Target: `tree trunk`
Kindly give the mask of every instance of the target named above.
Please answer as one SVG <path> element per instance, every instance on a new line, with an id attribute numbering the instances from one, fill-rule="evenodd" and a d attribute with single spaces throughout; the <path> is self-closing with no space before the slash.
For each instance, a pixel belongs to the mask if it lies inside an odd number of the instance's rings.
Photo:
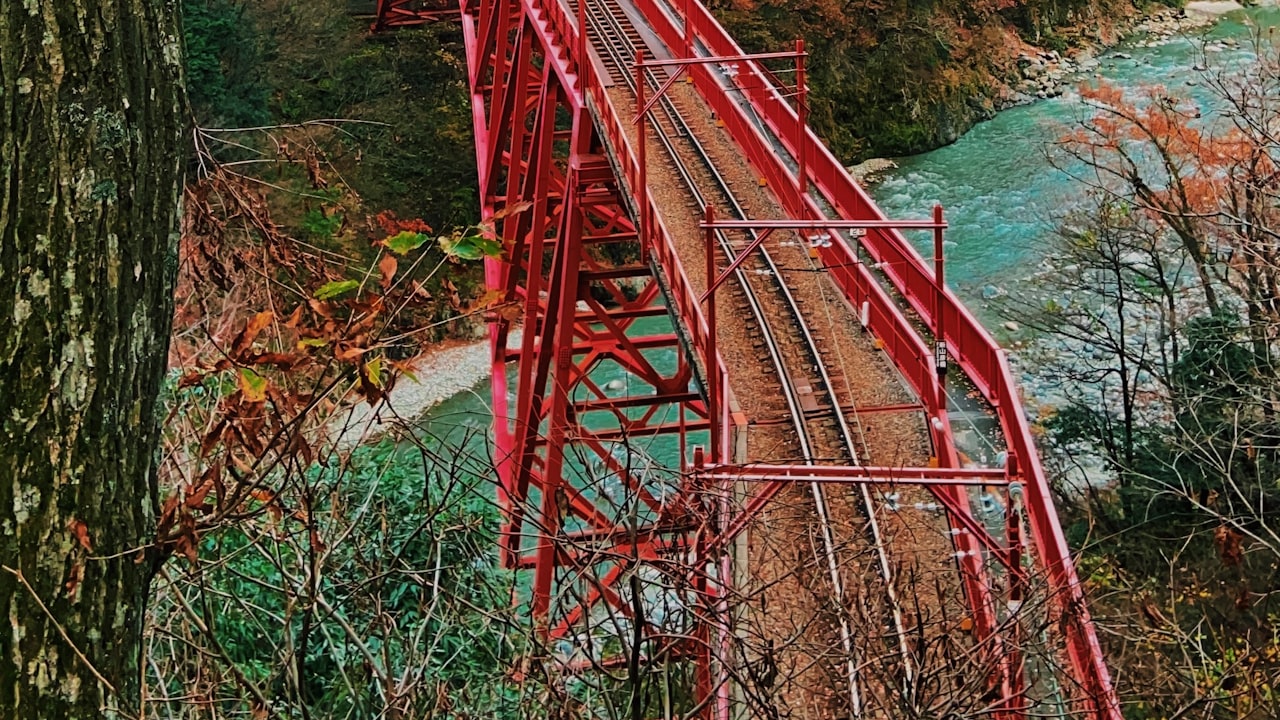
<path id="1" fill-rule="evenodd" d="M 0 716 L 11 718 L 138 717 L 143 611 L 156 554 L 146 548 L 153 537 L 156 510 L 157 398 L 165 370 L 172 310 L 186 118 L 176 0 L 0 0 L 0 566 L 0 614 L 6 626 L 0 637 Z"/>

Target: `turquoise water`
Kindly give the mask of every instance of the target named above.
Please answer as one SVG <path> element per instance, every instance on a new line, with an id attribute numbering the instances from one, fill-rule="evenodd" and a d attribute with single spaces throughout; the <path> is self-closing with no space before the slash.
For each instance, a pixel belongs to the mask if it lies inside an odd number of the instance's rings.
<path id="1" fill-rule="evenodd" d="M 494 450 L 489 429 L 493 414 L 491 381 L 485 380 L 470 391 L 460 393 L 433 407 L 418 424 L 419 436 L 457 458 L 467 472 L 483 477 L 493 477 Z M 652 462 L 672 467 L 681 466 L 681 449 L 677 436 L 670 434 L 647 438 L 637 443 L 605 443 L 620 463 L 640 478 L 652 495 L 660 500 L 667 495 L 675 477 Z M 631 511 L 622 503 L 625 496 L 619 476 L 600 466 L 594 457 L 571 451 L 566 454 L 566 474 L 577 487 L 592 497 L 598 506 L 610 508 L 619 514 Z M 650 392 L 649 386 L 634 379 L 621 365 L 610 359 L 602 359 L 591 370 L 590 377 L 608 396 L 621 397 Z M 659 348 L 644 350 L 643 354 L 657 371 L 666 376 L 676 371 L 677 356 L 672 350 Z M 672 333 L 669 317 L 661 316 L 635 320 L 630 336 Z M 586 427 L 613 428 L 617 422 L 612 413 L 598 412 L 585 414 L 581 420 Z M 516 412 L 516 368 L 508 370 L 508 412 Z M 651 422 L 677 422 L 677 406 L 667 406 L 658 410 Z M 630 419 L 639 419 L 648 408 L 635 407 L 623 411 Z M 707 442 L 704 432 L 690 434 L 694 443 Z M 579 386 L 574 399 L 589 400 L 587 391 Z M 566 529 L 586 529 L 576 527 L 574 519 Z M 686 410 L 686 421 L 695 418 Z M 642 518 L 648 511 L 639 510 Z"/>
<path id="2" fill-rule="evenodd" d="M 950 227 L 947 234 L 948 278 L 965 300 L 976 301 L 984 284 L 1001 287 L 1035 273 L 1058 221 L 1080 203 L 1084 191 L 1048 162 L 1056 140 L 1087 111 L 1074 89 L 1059 97 L 1007 110 L 971 130 L 952 145 L 928 153 L 896 160 L 900 166 L 871 192 L 890 218 L 926 218 L 935 202 L 943 204 Z M 1263 28 L 1280 23 L 1280 11 L 1273 8 L 1232 13 L 1215 27 L 1194 38 L 1176 38 L 1159 47 L 1142 47 L 1142 37 L 1100 55 L 1101 66 L 1092 72 L 1128 91 L 1155 85 L 1163 86 L 1170 95 L 1194 98 L 1206 111 L 1213 105 L 1194 66 L 1207 63 L 1211 70 L 1228 69 L 1250 59 L 1248 22 Z M 1238 40 L 1238 47 L 1202 54 L 1203 43 L 1228 38 Z M 930 241 L 928 237 L 912 237 L 923 250 Z M 1130 59 L 1112 57 L 1116 52 L 1132 55 Z M 1092 73 L 1085 81 L 1097 82 Z"/>

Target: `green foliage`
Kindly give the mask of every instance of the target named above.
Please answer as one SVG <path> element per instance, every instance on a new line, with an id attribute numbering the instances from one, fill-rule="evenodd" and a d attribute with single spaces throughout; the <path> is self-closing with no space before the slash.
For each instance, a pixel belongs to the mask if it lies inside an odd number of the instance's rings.
<path id="1" fill-rule="evenodd" d="M 340 281 L 332 281 L 323 285 L 315 291 L 314 295 L 316 299 L 325 300 L 332 299 L 340 296 L 355 289 L 360 285 L 359 281 L 353 280 L 342 280 Z"/>
<path id="2" fill-rule="evenodd" d="M 1196 318 L 1188 323 L 1186 331 L 1188 345 L 1174 366 L 1173 377 L 1177 393 L 1187 400 L 1185 412 L 1193 412 L 1202 417 L 1212 416 L 1221 419 L 1234 407 L 1245 400 L 1251 386 L 1255 385 L 1261 371 L 1265 372 L 1259 357 L 1253 351 L 1239 318 L 1224 313 Z"/>
<path id="3" fill-rule="evenodd" d="M 245 8 L 238 0 L 182 0 L 183 30 L 186 58 L 186 76 L 188 93 L 197 122 L 207 126 L 249 126 L 268 122 L 266 87 L 261 78 L 261 55 L 254 25 Z"/>
<path id="4" fill-rule="evenodd" d="M 482 234 L 473 234 L 439 238 L 441 249 L 449 256 L 464 260 L 478 260 L 487 257 L 496 257 L 501 254 L 502 246 L 500 241 Z"/>
<path id="5" fill-rule="evenodd" d="M 419 248 L 429 239 L 426 234 L 409 231 L 403 231 L 395 235 L 384 240 L 383 243 L 388 249 L 398 255 L 404 255 Z"/>
<path id="6" fill-rule="evenodd" d="M 326 117 L 365 121 L 342 125 L 348 153 L 331 155 L 347 182 L 359 189 L 367 206 L 392 210 L 403 217 L 423 217 L 438 228 L 474 224 L 478 214 L 469 93 L 466 88 L 460 33 L 450 22 L 408 31 L 369 37 L 366 22 L 350 17 L 344 0 L 316 0 L 306 3 L 269 3 L 252 8 L 264 36 L 274 38 L 263 57 L 272 117 L 281 122 L 302 122 Z"/>
<path id="7" fill-rule="evenodd" d="M 313 208 L 305 213 L 301 222 L 302 229 L 308 238 L 314 240 L 331 240 L 342 224 L 343 219 L 340 213 L 326 213 L 323 209 Z"/>
<path id="8" fill-rule="evenodd" d="M 345 467 L 314 468 L 300 494 L 258 498 L 276 509 L 259 521 L 237 524 L 212 533 L 202 541 L 198 585 L 187 586 L 188 603 L 205 602 L 198 610 L 213 631 L 217 648 L 249 681 L 263 688 L 276 708 L 308 706 L 312 718 L 373 717 L 390 702 L 377 674 L 412 680 L 404 697 L 395 700 L 407 717 L 452 716 L 519 718 L 520 694 L 505 676 L 519 648 L 510 606 L 513 578 L 498 568 L 494 555 L 498 522 L 487 483 L 434 460 L 432 455 L 387 442 L 356 450 Z M 222 711 L 235 714 L 229 700 Z"/>

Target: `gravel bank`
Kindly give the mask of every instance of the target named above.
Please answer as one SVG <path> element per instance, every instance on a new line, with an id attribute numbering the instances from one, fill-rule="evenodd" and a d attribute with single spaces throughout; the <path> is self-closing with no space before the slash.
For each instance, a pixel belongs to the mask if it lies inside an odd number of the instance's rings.
<path id="1" fill-rule="evenodd" d="M 337 417 L 334 424 L 337 449 L 347 450 L 376 438 L 396 425 L 415 420 L 423 416 L 434 406 L 455 395 L 472 389 L 490 376 L 489 341 L 485 339 L 476 341 L 453 341 L 433 347 L 412 364 L 415 379 L 401 375 L 382 403 L 372 406 L 360 402 L 345 415 Z M 519 343 L 521 333 L 517 330 L 511 333 L 508 343 Z"/>

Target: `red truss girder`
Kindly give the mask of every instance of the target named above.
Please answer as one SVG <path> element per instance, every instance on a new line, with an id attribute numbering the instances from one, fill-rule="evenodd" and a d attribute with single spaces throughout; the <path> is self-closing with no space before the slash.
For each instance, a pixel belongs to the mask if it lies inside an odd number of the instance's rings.
<path id="1" fill-rule="evenodd" d="M 887 353 L 936 419 L 935 448 L 944 466 L 956 466 L 943 400 L 937 396 L 932 341 L 944 341 L 948 354 L 994 408 L 1009 449 L 1010 466 L 1025 488 L 1025 520 L 1036 568 L 1043 576 L 1055 601 L 1054 617 L 1067 645 L 1066 673 L 1071 679 L 1074 707 L 1090 717 L 1120 720 L 1120 710 L 1087 610 L 1082 586 L 1075 572 L 1049 490 L 1003 351 L 933 271 L 890 222 L 883 227 L 871 227 L 854 238 L 831 232 L 832 242 L 814 250 L 848 300 L 868 317 L 868 330 L 881 340 Z M 781 88 L 759 62 L 742 61 L 728 80 L 714 67 L 693 63 L 686 68 L 694 85 L 790 217 L 884 223 L 882 212 L 806 125 Z M 662 0 L 633 0 L 649 27 L 668 48 L 695 48 L 709 56 L 734 57 L 744 53 L 698 0 L 682 2 L 679 15 L 669 11 L 673 4 Z M 955 488 L 936 488 L 962 515 L 966 507 Z M 869 267 L 872 263 L 902 301 L 891 299 Z M 912 314 L 926 327 L 943 329 L 939 338 L 921 334 L 912 322 Z M 971 592 L 967 598 L 976 612 L 989 602 Z M 967 589 L 984 591 L 972 582 L 973 572 L 965 571 Z M 800 177 L 792 167 L 808 168 Z"/>
<path id="2" fill-rule="evenodd" d="M 689 576 L 687 559 L 701 544 L 690 504 L 677 490 L 678 478 L 662 481 L 624 443 L 641 446 L 665 437 L 682 448 L 710 425 L 693 366 L 666 303 L 663 289 L 649 264 L 605 263 L 601 254 L 637 242 L 636 229 L 621 186 L 583 99 L 572 42 L 565 42 L 566 21 L 558 7 L 499 1 L 463 6 L 483 216 L 492 222 L 504 246 L 503 258 L 486 262 L 486 285 L 520 308 L 518 317 L 492 317 L 494 433 L 503 524 L 500 542 L 503 563 L 533 572 L 529 606 L 537 632 L 549 649 L 590 645 L 592 618 L 604 613 L 632 621 L 630 582 L 641 572 L 681 589 L 691 606 L 710 602 L 706 578 Z M 709 691 L 709 632 L 694 619 L 678 641 L 666 629 L 644 623 L 644 657 L 697 660 L 703 694 Z M 611 666 L 617 657 L 561 657 L 561 668 L 574 673 L 583 666 Z M 622 489 L 611 493 L 595 475 Z M 523 334 L 516 342 L 510 332 L 517 324 Z"/>
<path id="3" fill-rule="evenodd" d="M 438 0 L 376 0 L 376 7 L 372 30 L 379 31 L 398 28 L 419 26 L 446 19 L 457 19 L 460 13 L 456 4 Z"/>
<path id="4" fill-rule="evenodd" d="M 822 196 L 838 220 L 871 221 L 858 242 L 906 301 L 903 311 L 839 236 L 818 254 L 917 394 L 930 423 L 939 469 L 733 466 L 736 431 L 745 421 L 732 413 L 727 377 L 703 310 L 652 200 L 639 181 L 644 174 L 618 111 L 591 67 L 580 27 L 562 3 L 545 0 L 465 0 L 462 4 L 482 212 L 503 240 L 504 256 L 486 263 L 486 284 L 520 308 L 519 318 L 492 317 L 494 432 L 500 504 L 506 517 L 501 542 L 504 563 L 533 571 L 530 609 L 541 638 L 575 641 L 598 611 L 629 619 L 632 612 L 627 584 L 648 571 L 687 591 L 691 624 L 681 636 L 647 624 L 644 657 L 689 658 L 697 665 L 696 697 L 707 714 L 728 718 L 728 693 L 723 682 L 713 684 L 713 649 L 726 656 L 728 544 L 786 483 L 800 482 L 915 484 L 930 490 L 949 516 L 977 636 L 995 641 L 1005 718 L 1020 717 L 1021 663 L 1016 632 L 1000 635 L 990 581 L 980 557 L 984 552 L 1004 566 L 1009 578 L 1000 595 L 1016 603 L 1024 591 L 1023 555 L 1034 556 L 1060 601 L 1056 617 L 1066 637 L 1079 704 L 1092 719 L 1119 720 L 1118 708 L 1002 352 L 910 247 L 807 128 L 763 66 L 747 58 L 698 1 L 635 0 L 657 37 L 678 54 L 695 47 L 738 63 L 737 88 L 725 89 L 714 69 L 699 61 L 684 68 L 789 215 L 822 218 L 823 210 L 806 188 Z M 1011 450 L 1007 471 L 961 471 L 933 361 L 933 340 L 946 340 L 950 354 L 996 409 Z M 654 441 L 673 437 L 682 457 L 695 438 L 709 448 L 696 454 L 692 475 L 658 483 L 617 443 Z M 964 489 L 970 483 L 985 484 L 1007 498 L 1009 519 L 1003 543 L 973 517 Z M 379 0 L 376 28 L 420 24 L 433 15 L 420 1 Z M 644 265 L 616 269 L 598 261 L 597 249 L 636 240 L 638 224 L 644 226 Z M 568 657 L 563 668 L 610 667 L 624 659 Z M 744 507 L 730 513 L 729 483 L 754 487 Z M 584 471 L 611 478 L 625 502 L 582 479 Z M 606 366 L 628 378 L 621 392 L 592 375 Z M 639 329 L 669 313 L 674 320 L 668 330 Z M 919 332 L 908 313 L 941 333 L 936 339 Z M 739 103 L 744 98 L 765 125 L 762 132 Z M 515 319 L 524 333 L 518 344 L 510 338 Z M 665 353 L 673 363 L 654 365 L 654 353 Z"/>

